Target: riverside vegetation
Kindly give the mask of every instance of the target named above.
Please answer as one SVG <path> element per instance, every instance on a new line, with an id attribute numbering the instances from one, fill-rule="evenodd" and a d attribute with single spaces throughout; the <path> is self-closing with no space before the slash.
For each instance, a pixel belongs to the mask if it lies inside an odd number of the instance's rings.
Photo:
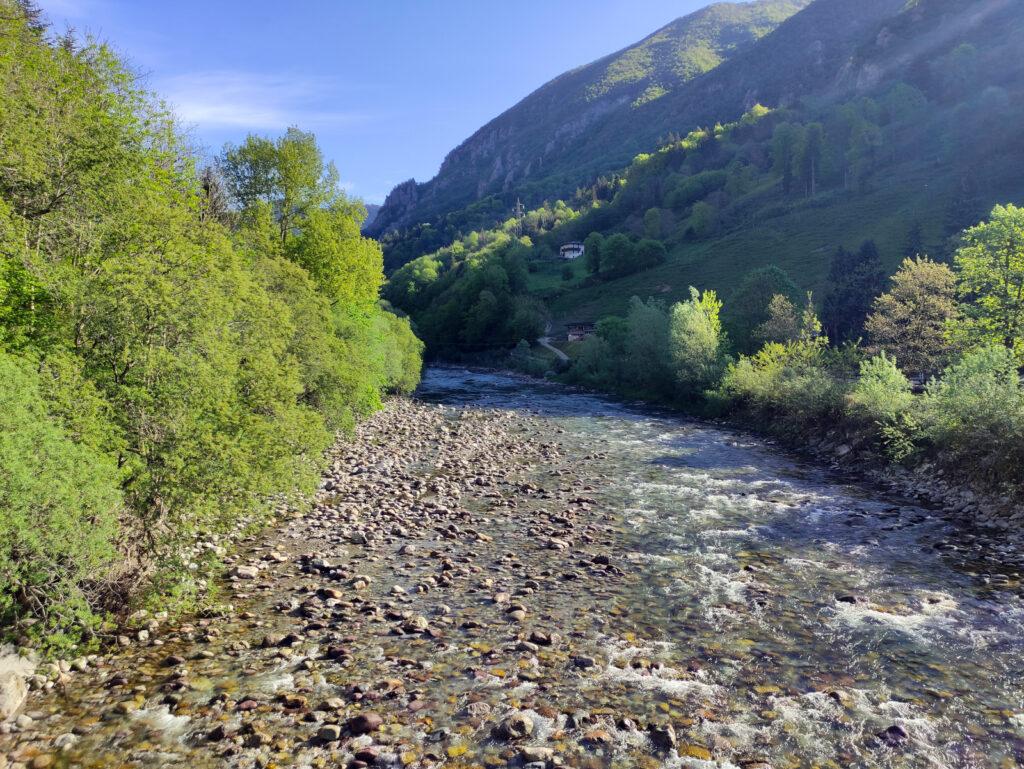
<path id="1" fill-rule="evenodd" d="M 962 525 L 954 516 L 877 488 L 863 488 L 767 449 L 746 436 L 536 380 L 432 366 L 415 401 L 395 399 L 334 448 L 312 506 L 289 515 L 270 531 L 247 538 L 225 560 L 222 606 L 188 618 L 139 613 L 124 630 L 123 648 L 39 668 L 27 681 L 35 691 L 12 723 L 0 724 L 0 762 L 15 767 L 326 767 L 578 769 L 892 767 L 968 769 L 1010 767 L 1024 756 L 1020 582 L 1024 557 L 1002 534 Z"/>
<path id="2" fill-rule="evenodd" d="M 921 476 L 963 482 L 989 493 L 999 508 L 1019 504 L 1022 435 L 1021 314 L 1024 149 L 1018 131 L 1024 72 L 1005 57 L 1024 27 L 1024 6 L 936 1 L 854 4 L 817 0 L 780 21 L 776 29 L 682 86 L 671 96 L 631 108 L 637 137 L 651 132 L 642 116 L 670 120 L 662 101 L 679 105 L 678 120 L 700 110 L 705 121 L 689 127 L 658 121 L 663 136 L 627 164 L 572 187 L 550 170 L 562 159 L 547 156 L 506 179 L 505 189 L 430 220 L 396 227 L 384 235 L 386 262 L 393 267 L 384 295 L 409 314 L 433 357 L 507 365 L 538 376 L 555 370 L 567 381 L 775 430 L 798 442 L 921 470 Z M 596 324 L 595 337 L 564 348 L 574 360 L 568 370 L 532 344 L 550 326 L 560 331 L 580 320 Z M 555 257 L 560 243 L 583 241 L 586 256 L 568 265 Z M 600 122 L 580 128 L 576 143 L 588 147 L 606 135 Z M 536 206 L 518 219 L 507 214 L 520 193 Z M 454 165 L 443 168 L 435 186 L 455 190 Z M 684 94 L 706 96 L 699 107 L 678 102 Z M 427 213 L 437 200 L 426 197 L 413 211 Z M 837 44 L 827 57 L 820 49 L 826 39 Z M 775 64 L 798 61 L 786 74 Z M 567 87 L 570 77 L 542 88 Z M 778 93 L 778 102 L 752 103 Z M 529 108 L 532 96 L 510 113 Z"/>
<path id="3" fill-rule="evenodd" d="M 378 302 L 383 259 L 378 244 L 359 235 L 364 208 L 338 192 L 336 172 L 323 161 L 313 136 L 294 129 L 276 140 L 255 138 L 226 151 L 217 168 L 201 169 L 170 114 L 105 45 L 49 36 L 32 4 L 0 1 L 0 467 L 0 624 L 12 639 L 37 642 L 56 652 L 95 644 L 110 612 L 151 604 L 173 610 L 191 606 L 223 552 L 226 534 L 256 525 L 299 493 L 314 490 L 332 436 L 378 408 L 385 393 L 410 391 L 418 381 L 421 347 L 406 322 Z"/>

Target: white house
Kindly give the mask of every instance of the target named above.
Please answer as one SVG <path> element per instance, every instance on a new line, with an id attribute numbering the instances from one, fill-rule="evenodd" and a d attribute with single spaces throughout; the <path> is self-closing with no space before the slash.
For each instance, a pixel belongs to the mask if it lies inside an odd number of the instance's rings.
<path id="1" fill-rule="evenodd" d="M 571 261 L 576 259 L 584 255 L 585 248 L 583 242 L 571 242 L 565 244 L 560 247 L 559 255 L 562 260 Z"/>

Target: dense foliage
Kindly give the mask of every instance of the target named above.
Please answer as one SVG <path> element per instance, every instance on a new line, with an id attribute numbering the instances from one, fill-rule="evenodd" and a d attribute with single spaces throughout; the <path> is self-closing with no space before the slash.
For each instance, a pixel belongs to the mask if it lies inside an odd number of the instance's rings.
<path id="1" fill-rule="evenodd" d="M 955 257 L 956 272 L 923 256 L 905 261 L 888 291 L 877 298 L 866 324 L 871 343 L 867 348 L 853 342 L 832 345 L 810 299 L 801 313 L 783 293 L 751 303 L 748 287 L 765 280 L 760 273 L 737 296 L 768 317 L 753 337 L 764 340 L 759 350 L 730 359 L 731 342 L 722 327 L 723 307 L 712 292 L 691 291 L 691 298 L 668 309 L 633 298 L 626 317 L 608 316 L 597 324 L 596 334 L 582 343 L 565 375 L 572 382 L 661 401 L 706 413 L 742 415 L 744 423 L 760 425 L 789 439 L 817 440 L 823 433 L 839 430 L 888 461 L 939 464 L 950 477 L 962 478 L 989 490 L 1017 494 L 1024 480 L 1024 387 L 1018 369 L 1022 333 L 1011 325 L 1023 307 L 1024 295 L 1014 291 L 1013 268 L 1024 256 L 1024 242 L 1014 235 L 1024 226 L 1024 209 L 999 205 L 989 221 L 967 230 Z M 909 376 L 931 375 L 921 394 L 915 396 Z M 958 305 L 956 292 L 966 300 Z"/>
<path id="2" fill-rule="evenodd" d="M 229 151 L 224 165 L 234 206 L 212 168 L 201 173 L 169 114 L 105 46 L 70 38 L 51 41 L 25 3 L 0 1 L 0 502 L 0 620 L 60 647 L 92 632 L 102 611 L 156 585 L 186 599 L 203 580 L 196 541 L 256 520 L 280 496 L 313 488 L 332 427 L 344 427 L 379 405 L 382 392 L 410 390 L 419 375 L 419 349 L 408 323 L 378 306 L 383 260 L 377 245 L 358 236 L 363 207 L 344 199 L 311 136 L 294 130 L 278 141 L 252 139 L 253 157 Z M 238 171 L 251 172 L 249 186 L 240 184 Z"/>

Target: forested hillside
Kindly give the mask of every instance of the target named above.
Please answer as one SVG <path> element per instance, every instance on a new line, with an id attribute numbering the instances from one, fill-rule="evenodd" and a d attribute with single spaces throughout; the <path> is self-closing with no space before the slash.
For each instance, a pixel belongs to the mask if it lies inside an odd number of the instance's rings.
<path id="1" fill-rule="evenodd" d="M 520 196 L 526 203 L 539 203 L 546 197 L 563 195 L 590 178 L 624 164 L 657 137 L 676 130 L 679 123 L 675 108 L 653 120 L 646 116 L 651 104 L 675 95 L 689 82 L 742 52 L 811 0 L 759 0 L 747 4 L 718 3 L 676 20 L 633 46 L 564 74 L 545 85 L 481 129 L 447 156 L 436 178 L 422 185 L 411 181 L 399 186 L 389 197 L 371 231 L 377 235 L 431 221 L 468 207 L 466 211 L 452 220 L 455 227 L 490 225 Z M 636 121 L 645 122 L 642 133 Z"/>
<path id="2" fill-rule="evenodd" d="M 557 337 L 572 323 L 597 323 L 597 334 L 581 345 L 566 346 L 574 362 L 564 376 L 587 385 L 714 411 L 753 408 L 767 424 L 786 424 L 790 417 L 806 429 L 864 423 L 862 411 L 847 420 L 850 399 L 878 397 L 877 404 L 899 401 L 909 376 L 924 381 L 949 369 L 957 384 L 936 380 L 950 400 L 910 401 L 888 413 L 872 412 L 868 424 L 887 425 L 880 453 L 920 459 L 949 451 L 954 461 L 1004 485 L 1020 479 L 1002 459 L 1019 435 L 1020 390 L 1010 358 L 986 344 L 1020 354 L 1021 209 L 999 204 L 1024 202 L 1024 141 L 1016 127 L 1024 121 L 1024 60 L 1017 54 L 1024 35 L 1024 6 L 996 1 L 903 3 L 880 23 L 886 3 L 844 4 L 818 0 L 763 41 L 692 84 L 693 90 L 738 95 L 752 84 L 773 100 L 684 128 L 613 174 L 495 227 L 468 233 L 394 271 L 385 294 L 409 313 L 433 356 L 494 360 L 539 374 L 557 365 L 530 345 L 550 325 Z M 974 444 L 970 457 L 952 448 L 960 439 L 951 423 L 970 424 L 959 398 L 971 387 L 1002 392 L 992 397 L 1008 420 L 992 443 L 1001 456 Z M 831 51 L 818 69 L 808 64 L 805 31 L 844 16 L 844 57 Z M 864 364 L 863 376 L 883 378 L 883 395 L 850 392 Z M 585 257 L 568 263 L 556 258 L 561 243 L 584 241 Z M 394 242 L 415 252 L 434 236 L 421 228 Z M 941 404 L 949 412 L 912 412 L 909 404 Z M 922 426 L 948 420 L 941 437 Z M 794 82 L 815 94 L 793 98 Z M 907 340 L 916 338 L 933 351 L 926 355 Z M 997 305 L 1003 316 L 981 321 Z M 963 232 L 991 216 L 991 224 Z M 988 411 L 979 421 L 999 418 Z"/>
<path id="3" fill-rule="evenodd" d="M 95 639 L 107 613 L 145 604 L 149 596 L 163 609 L 187 605 L 202 588 L 209 569 L 223 552 L 220 535 L 254 525 L 295 494 L 313 489 L 331 436 L 378 407 L 386 392 L 408 392 L 419 380 L 420 346 L 406 322 L 378 303 L 383 261 L 378 244 L 359 235 L 365 209 L 339 192 L 336 171 L 324 162 L 313 136 L 294 128 L 278 139 L 251 138 L 241 147 L 229 148 L 216 168 L 201 168 L 169 113 L 107 46 L 68 35 L 55 39 L 29 3 L 1 0 L 0 5 L 0 467 L 0 624 L 15 638 L 28 636 L 55 648 Z"/>
<path id="4" fill-rule="evenodd" d="M 609 312 L 623 311 L 632 295 L 657 296 L 669 301 L 687 297 L 689 284 L 731 295 L 748 272 L 773 264 L 785 270 L 798 289 L 814 291 L 821 302 L 830 288 L 830 262 L 838 248 L 856 249 L 866 240 L 874 241 L 885 276 L 892 273 L 904 255 L 920 251 L 947 258 L 955 247 L 950 238 L 1001 202 L 1022 200 L 1024 151 L 1019 133 L 1024 66 L 1015 54 L 1024 25 L 1021 6 L 983 1 L 964 5 L 934 0 L 915 4 L 888 19 L 882 36 L 873 25 L 857 46 L 853 60 L 836 61 L 827 92 L 814 99 L 768 103 L 721 116 L 706 125 L 678 126 L 681 139 L 673 137 L 562 201 L 551 201 L 525 215 L 520 242 L 501 247 L 497 242 L 514 239 L 517 225 L 508 211 L 498 227 L 464 234 L 452 244 L 393 274 L 389 294 L 415 312 L 454 306 L 444 296 L 448 280 L 468 275 L 461 265 L 496 251 L 512 253 L 529 274 L 526 294 L 545 303 L 556 326 L 571 320 L 592 321 Z M 599 266 L 593 248 L 586 263 L 563 264 L 552 258 L 560 244 L 597 235 L 617 239 Z M 817 22 L 832 0 L 818 1 L 752 50 L 774 53 L 776 38 L 790 51 L 790 34 Z M 405 253 L 430 252 L 433 232 L 411 231 L 395 245 Z M 852 78 L 858 73 L 875 73 L 871 88 L 841 89 L 837 77 Z M 506 342 L 511 334 L 485 325 L 477 336 Z M 450 340 L 464 329 L 457 322 L 443 333 Z M 643 240 L 645 255 L 634 259 L 634 248 Z M 429 339 L 433 320 L 420 318 Z M 504 286 L 490 292 L 502 297 Z"/>

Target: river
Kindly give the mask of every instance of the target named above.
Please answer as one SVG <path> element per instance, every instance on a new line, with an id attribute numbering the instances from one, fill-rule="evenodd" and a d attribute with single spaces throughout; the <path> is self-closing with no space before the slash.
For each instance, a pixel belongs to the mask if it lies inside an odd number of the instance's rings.
<path id="1" fill-rule="evenodd" d="M 418 766 L 739 767 L 1015 767 L 1024 762 L 1024 622 L 1019 555 L 1009 544 L 919 505 L 788 455 L 748 435 L 545 383 L 451 367 L 427 370 L 406 439 L 389 423 L 365 434 L 375 462 L 345 480 L 351 490 L 336 504 L 322 494 L 323 519 L 301 520 L 252 544 L 249 554 L 265 570 L 257 588 L 232 580 L 237 616 L 172 628 L 163 648 L 150 646 L 96 661 L 95 669 L 30 700 L 33 723 L 0 740 L 14 761 L 136 766 Z M 369 591 L 365 600 L 334 593 L 322 611 L 304 603 L 333 565 L 310 567 L 310 549 L 344 557 L 335 578 Z M 361 737 L 343 730 L 369 701 L 384 718 L 379 731 Z M 347 651 L 337 670 L 324 665 L 334 623 L 343 623 Z M 287 653 L 267 652 L 266 632 L 301 632 Z M 351 682 L 387 678 L 392 689 L 378 697 Z M 382 512 L 373 498 L 389 485 L 401 490 Z M 319 730 L 336 720 L 344 733 L 334 742 Z M 250 739 L 258 719 L 270 725 L 267 739 Z M 334 694 L 340 717 L 314 702 Z M 518 714 L 530 723 L 521 735 L 507 719 Z M 120 708 L 109 708 L 112 690 L 122 691 Z M 208 735 L 220 723 L 228 734 Z M 371 532 L 366 544 L 353 531 Z"/>

